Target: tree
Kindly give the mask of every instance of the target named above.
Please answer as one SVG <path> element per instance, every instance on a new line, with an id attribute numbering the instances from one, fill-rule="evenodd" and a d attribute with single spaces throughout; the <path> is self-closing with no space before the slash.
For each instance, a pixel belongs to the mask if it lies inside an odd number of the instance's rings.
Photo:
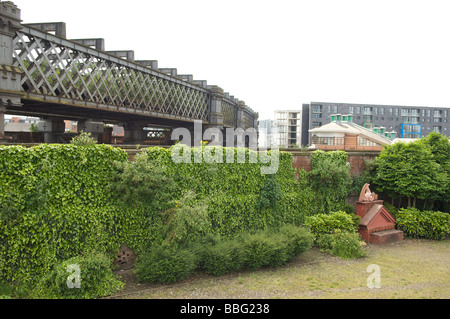
<path id="1" fill-rule="evenodd" d="M 317 206 L 321 205 L 323 208 L 321 212 L 328 213 L 339 208 L 342 202 L 351 190 L 352 180 L 347 162 L 348 154 L 341 151 L 329 152 L 321 151 L 317 151 L 312 154 L 311 159 L 312 169 L 309 174 L 309 179 L 310 185 L 317 199 Z"/>
<path id="2" fill-rule="evenodd" d="M 429 146 L 431 151 L 433 155 L 434 160 L 440 165 L 446 175 L 446 187 L 445 187 L 442 200 L 446 202 L 450 202 L 450 142 L 449 138 L 439 133 L 433 132 L 421 140 L 425 145 Z M 443 206 L 448 206 L 447 204 Z"/>
<path id="3" fill-rule="evenodd" d="M 435 200 L 441 198 L 446 184 L 446 174 L 440 165 L 435 161 L 430 147 L 421 141 L 416 141 L 408 144 L 399 142 L 385 147 L 377 160 L 378 167 L 375 178 L 378 191 L 394 197 L 400 197 L 399 207 L 401 203 L 401 197 L 408 197 L 408 206 L 416 206 L 416 199 L 428 199 Z"/>

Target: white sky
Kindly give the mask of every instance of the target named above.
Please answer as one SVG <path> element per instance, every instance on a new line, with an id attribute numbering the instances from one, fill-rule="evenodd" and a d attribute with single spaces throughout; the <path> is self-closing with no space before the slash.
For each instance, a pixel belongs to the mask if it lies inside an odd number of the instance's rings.
<path id="1" fill-rule="evenodd" d="M 445 107 L 450 107 L 450 0 L 374 0 L 279 0 L 275 1 L 255 0 L 107 0 L 12 0 L 22 11 L 22 23 L 49 22 L 67 22 L 67 38 L 105 38 L 106 50 L 135 50 L 135 60 L 158 60 L 160 68 L 178 68 L 178 74 L 192 74 L 195 80 L 207 80 L 209 85 L 218 85 L 259 113 L 261 119 L 272 119 L 274 110 L 299 110 L 302 105 L 313 101 Z"/>

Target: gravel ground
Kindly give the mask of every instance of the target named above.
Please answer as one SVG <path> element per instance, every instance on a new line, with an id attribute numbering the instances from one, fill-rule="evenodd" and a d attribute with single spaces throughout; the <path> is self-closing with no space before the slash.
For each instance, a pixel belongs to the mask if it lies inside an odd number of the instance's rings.
<path id="1" fill-rule="evenodd" d="M 277 269 L 266 268 L 253 272 L 243 271 L 220 277 L 215 277 L 202 273 L 194 274 L 185 281 L 170 285 L 138 284 L 132 271 L 119 271 L 118 274 L 126 284 L 124 290 L 110 298 L 125 299 L 270 299 L 274 298 L 287 299 L 390 299 L 394 298 L 407 299 L 450 299 L 450 240 L 439 241 L 407 239 L 403 241 L 382 246 L 368 245 L 368 257 L 351 260 L 345 260 L 322 252 L 314 248 L 300 256 L 287 265 Z M 371 273 L 367 271 L 369 265 L 379 265 L 381 284 L 380 288 L 368 288 L 367 281 Z"/>

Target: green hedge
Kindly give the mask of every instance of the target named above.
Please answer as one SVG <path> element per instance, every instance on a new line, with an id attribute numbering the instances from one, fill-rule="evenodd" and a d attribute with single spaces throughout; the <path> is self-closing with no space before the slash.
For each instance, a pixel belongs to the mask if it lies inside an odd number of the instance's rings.
<path id="1" fill-rule="evenodd" d="M 450 233 L 450 214 L 436 211 L 421 211 L 415 208 L 402 209 L 396 213 L 396 227 L 404 232 L 407 237 L 424 238 L 440 240 L 446 238 Z"/>
<path id="2" fill-rule="evenodd" d="M 232 239 L 203 238 L 205 239 L 185 248 L 163 245 L 155 246 L 137 259 L 135 272 L 139 281 L 157 283 L 170 283 L 184 280 L 197 269 L 202 270 L 211 275 L 218 276 L 244 269 L 254 270 L 264 267 L 279 267 L 285 264 L 297 256 L 311 248 L 313 243 L 313 236 L 306 228 L 287 225 L 277 230 L 267 230 L 254 233 L 244 233 Z"/>
<path id="3" fill-rule="evenodd" d="M 120 214 L 111 201 L 110 194 L 104 190 L 109 183 L 108 178 L 114 169 L 113 161 L 127 161 L 127 155 L 123 150 L 103 145 L 80 147 L 72 145 L 43 145 L 26 149 L 20 146 L 0 147 L 0 247 L 0 278 L 11 281 L 16 280 L 26 281 L 34 277 L 37 278 L 49 270 L 57 262 L 77 256 L 82 252 L 97 249 L 109 253 L 117 252 L 120 246 L 120 239 L 116 236 Z"/>
<path id="4" fill-rule="evenodd" d="M 187 234 L 173 234 L 175 239 L 195 240 L 189 231 L 190 214 L 203 211 L 197 209 L 196 204 L 206 205 L 208 219 L 213 233 L 226 237 L 234 237 L 243 232 L 278 227 L 286 223 L 301 224 L 311 204 L 311 195 L 301 191 L 300 184 L 295 181 L 295 171 L 292 167 L 292 154 L 279 152 L 279 168 L 275 178 L 281 196 L 275 205 L 268 207 L 259 207 L 261 189 L 267 181 L 266 176 L 261 174 L 262 162 L 249 163 L 248 158 L 257 154 L 245 149 L 247 163 L 199 164 L 177 164 L 172 161 L 171 149 L 149 148 L 143 151 L 141 156 L 148 162 L 158 166 L 169 179 L 154 180 L 156 185 L 172 179 L 176 187 L 170 192 L 170 201 L 165 199 L 158 205 L 141 202 L 133 204 L 121 202 L 121 192 L 133 192 L 135 186 L 149 184 L 143 173 L 140 180 L 134 180 L 133 171 L 127 171 L 127 166 L 139 171 L 151 172 L 152 166 L 146 170 L 142 163 L 130 163 L 124 150 L 104 145 L 83 146 L 67 145 L 42 145 L 30 148 L 16 146 L 0 147 L 0 245 L 0 280 L 25 282 L 39 278 L 60 262 L 77 256 L 82 252 L 96 250 L 113 256 L 124 242 L 137 253 L 146 251 L 149 246 L 161 243 L 161 233 L 181 230 Z M 180 200 L 188 191 L 193 192 L 197 201 L 174 210 L 178 215 L 171 224 L 162 210 L 175 206 L 175 200 Z M 130 180 L 122 190 L 111 187 L 112 179 L 119 174 Z M 238 149 L 224 149 L 224 153 L 232 151 L 236 159 Z M 198 236 L 203 235 L 205 227 L 198 230 Z"/>
<path id="5" fill-rule="evenodd" d="M 334 212 L 330 214 L 320 214 L 313 216 L 308 216 L 305 221 L 305 225 L 309 227 L 314 235 L 318 237 L 325 234 L 333 234 L 335 231 L 337 229 L 341 231 L 349 232 L 353 233 L 357 231 L 359 226 L 360 221 L 360 217 L 354 214 L 350 214 L 345 212 L 340 211 L 338 212 Z"/>
<path id="6" fill-rule="evenodd" d="M 295 179 L 295 171 L 292 166 L 292 154 L 285 152 L 279 152 L 279 167 L 275 178 L 277 186 L 282 193 L 276 206 L 264 208 L 258 207 L 261 191 L 269 175 L 261 175 L 261 168 L 270 164 L 263 164 L 257 152 L 245 149 L 246 163 L 237 163 L 238 148 L 217 148 L 223 150 L 223 163 L 195 163 L 193 151 L 191 155 L 191 163 L 176 163 L 172 160 L 171 153 L 174 147 L 167 149 L 155 147 L 143 150 L 142 156 L 146 156 L 149 162 L 156 161 L 166 168 L 167 172 L 178 186 L 179 192 L 177 196 L 181 197 L 184 192 L 191 191 L 197 194 L 198 199 L 206 199 L 208 203 L 208 213 L 213 232 L 226 237 L 232 237 L 243 231 L 254 231 L 274 227 L 278 227 L 286 223 L 292 223 L 300 226 L 303 222 L 306 212 L 311 205 L 311 196 L 302 190 L 299 183 Z M 226 152 L 234 154 L 235 163 L 227 163 Z M 254 156 L 259 160 L 255 163 L 250 163 L 248 159 Z"/>

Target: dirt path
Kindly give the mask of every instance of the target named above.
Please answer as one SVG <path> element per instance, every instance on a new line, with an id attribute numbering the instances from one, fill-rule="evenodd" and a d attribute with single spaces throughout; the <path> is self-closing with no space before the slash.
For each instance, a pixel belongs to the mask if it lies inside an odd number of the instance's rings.
<path id="1" fill-rule="evenodd" d="M 270 298 L 293 299 L 335 299 L 372 299 L 381 298 L 385 299 L 398 298 L 415 299 L 419 298 L 444 299 L 450 298 L 450 240 L 441 241 L 417 240 L 408 239 L 401 242 L 382 246 L 368 245 L 369 257 L 353 260 L 345 260 L 323 253 L 316 249 L 312 249 L 285 266 L 277 269 L 264 269 L 254 272 L 239 272 L 216 278 L 199 272 L 182 282 L 168 285 L 138 284 L 132 271 L 119 272 L 127 286 L 113 298 L 166 299 L 266 299 Z M 380 270 L 381 288 L 368 288 L 367 281 L 371 273 L 367 272 L 368 265 L 377 265 Z"/>

